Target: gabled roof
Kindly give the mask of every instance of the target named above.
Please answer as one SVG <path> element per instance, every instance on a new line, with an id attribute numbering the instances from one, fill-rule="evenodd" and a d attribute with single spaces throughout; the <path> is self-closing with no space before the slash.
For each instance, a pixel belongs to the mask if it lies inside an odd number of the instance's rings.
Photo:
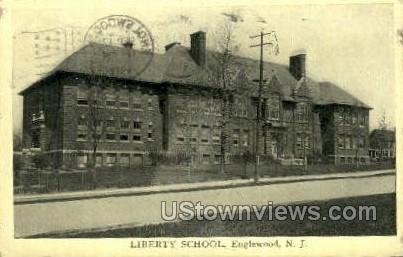
<path id="1" fill-rule="evenodd" d="M 113 46 L 94 43 L 90 43 L 77 51 L 67 58 L 53 70 L 58 71 L 72 72 L 93 75 L 98 75 L 126 79 L 135 79 L 159 83 L 162 81 L 164 70 L 163 70 L 167 65 L 167 59 L 162 55 L 139 51 L 122 47 Z"/>
<path id="2" fill-rule="evenodd" d="M 374 138 L 385 141 L 395 141 L 395 131 L 391 130 L 383 129 L 373 129 L 370 134 L 370 138 Z"/>
<path id="3" fill-rule="evenodd" d="M 316 91 L 313 95 L 313 100 L 316 104 L 321 105 L 326 105 L 335 104 L 355 106 L 369 109 L 373 109 L 372 108 L 338 86 L 330 82 L 318 82 L 317 85 Z"/>
<path id="4" fill-rule="evenodd" d="M 193 59 L 188 48 L 177 44 L 172 46 L 163 54 L 144 52 L 132 49 L 121 47 L 94 43 L 90 43 L 77 51 L 68 57 L 52 70 L 47 76 L 49 76 L 59 71 L 70 72 L 91 75 L 98 75 L 116 78 L 157 83 L 170 83 L 212 87 L 209 77 L 208 69 L 214 69 L 213 60 L 219 53 L 207 50 L 207 69 L 201 68 Z M 310 90 L 314 103 L 322 105 L 327 104 L 344 104 L 370 108 L 356 98 L 335 85 L 328 82 L 318 83 L 308 78 L 307 85 Z M 281 93 L 286 101 L 293 101 L 293 90 L 298 83 L 288 70 L 288 66 L 268 62 L 264 62 L 264 77 L 269 84 L 274 76 L 280 84 Z M 254 59 L 238 56 L 233 56 L 232 62 L 244 76 L 251 86 L 251 93 L 256 95 L 258 83 L 252 81 L 259 79 L 259 61 Z M 24 90 L 19 94 L 23 94 Z"/>

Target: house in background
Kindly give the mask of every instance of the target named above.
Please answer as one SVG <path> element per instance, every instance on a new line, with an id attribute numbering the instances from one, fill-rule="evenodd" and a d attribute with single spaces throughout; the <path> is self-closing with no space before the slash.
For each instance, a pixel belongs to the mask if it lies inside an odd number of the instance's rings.
<path id="1" fill-rule="evenodd" d="M 96 137 L 98 141 L 96 161 L 98 166 L 119 164 L 130 166 L 143 165 L 149 152 L 158 151 L 169 153 L 190 152 L 198 163 L 219 163 L 221 156 L 220 148 L 224 146 L 229 162 L 232 155 L 253 152 L 255 148 L 255 126 L 258 85 L 255 81 L 259 76 L 259 60 L 235 56 L 234 61 L 236 68 L 236 88 L 231 92 L 232 116 L 229 123 L 225 128 L 227 137 L 223 140 L 221 88 L 210 81 L 210 72 L 214 67 L 214 55 L 220 54 L 206 49 L 206 34 L 200 31 L 191 35 L 190 49 L 178 43 L 172 43 L 166 46 L 164 54 L 140 52 L 132 49 L 133 44 L 126 44 L 122 47 L 90 43 L 67 58 L 44 78 L 19 93 L 23 96 L 23 144 L 25 149 L 30 149 L 50 155 L 56 166 L 61 167 L 72 164 L 79 167 L 85 167 L 92 149 L 93 132 L 88 128 L 93 122 L 89 120 L 91 100 L 90 89 L 96 86 L 100 88 L 102 97 L 95 100 L 102 111 L 102 120 L 97 122 Z M 322 160 L 337 164 L 360 163 L 369 163 L 368 149 L 369 143 L 368 118 L 370 107 L 332 83 L 314 81 L 306 76 L 306 53 L 301 53 L 290 57 L 290 66 L 264 62 L 265 83 L 262 96 L 263 100 L 262 113 L 264 122 L 260 130 L 260 153 L 280 159 L 322 156 Z M 145 65 L 145 69 L 140 72 L 136 69 Z"/>
<path id="2" fill-rule="evenodd" d="M 369 138 L 370 142 L 370 147 L 369 152 L 371 159 L 378 161 L 387 160 L 392 160 L 396 158 L 396 136 L 394 130 L 380 129 L 375 129 L 371 131 Z"/>

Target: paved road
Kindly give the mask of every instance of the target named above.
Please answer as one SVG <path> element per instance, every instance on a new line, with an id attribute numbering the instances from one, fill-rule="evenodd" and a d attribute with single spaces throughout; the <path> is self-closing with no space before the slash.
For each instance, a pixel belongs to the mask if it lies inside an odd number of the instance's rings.
<path id="1" fill-rule="evenodd" d="M 276 204 L 331 199 L 336 198 L 387 193 L 395 192 L 395 174 L 369 177 L 335 179 L 273 184 L 269 185 L 241 187 L 224 189 L 166 193 L 143 195 L 138 195 L 102 198 L 59 202 L 50 202 L 15 205 L 14 215 L 15 219 L 15 237 L 23 237 L 38 234 L 60 231 L 66 231 L 82 229 L 87 230 L 91 229 L 124 225 L 134 226 L 161 222 L 161 201 L 191 201 L 195 203 L 200 200 L 204 205 L 243 204 L 249 204 L 263 205 L 270 201 Z"/>

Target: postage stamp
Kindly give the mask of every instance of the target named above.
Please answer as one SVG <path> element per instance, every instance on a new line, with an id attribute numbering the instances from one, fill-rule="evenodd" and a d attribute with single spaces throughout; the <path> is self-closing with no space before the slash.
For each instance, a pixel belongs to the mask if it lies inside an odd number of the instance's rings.
<path id="1" fill-rule="evenodd" d="M 401 185 L 399 162 L 400 113 L 403 107 L 398 98 L 402 90 L 401 71 L 396 58 L 403 41 L 403 28 L 397 27 L 399 5 L 395 3 L 335 4 L 300 3 L 280 4 L 260 0 L 238 4 L 222 0 L 185 3 L 181 1 L 105 1 L 73 0 L 67 3 L 22 0 L 28 4 L 0 5 L 0 53 L 0 83 L 11 87 L 0 87 L 0 161 L 1 169 L 0 178 L 0 256 L 67 256 L 73 252 L 87 256 L 206 256 L 308 256 L 359 255 L 400 256 L 403 250 L 401 219 Z"/>

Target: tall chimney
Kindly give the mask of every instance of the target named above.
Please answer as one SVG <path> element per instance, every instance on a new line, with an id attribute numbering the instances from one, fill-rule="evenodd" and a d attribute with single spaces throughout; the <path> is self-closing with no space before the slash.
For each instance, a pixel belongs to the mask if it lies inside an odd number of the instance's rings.
<path id="1" fill-rule="evenodd" d="M 127 41 L 122 44 L 123 46 L 124 47 L 128 49 L 132 49 L 133 47 L 133 42 L 129 41 Z"/>
<path id="2" fill-rule="evenodd" d="M 306 76 L 306 65 L 305 67 L 306 59 L 306 54 L 304 53 L 300 54 L 298 54 L 296 55 L 290 56 L 289 61 L 289 70 L 291 74 L 295 77 L 298 82 L 301 78 Z"/>
<path id="3" fill-rule="evenodd" d="M 198 31 L 190 35 L 191 41 L 191 47 L 190 52 L 192 57 L 199 66 L 204 67 L 205 67 L 206 61 L 206 33 L 202 31 Z"/>

